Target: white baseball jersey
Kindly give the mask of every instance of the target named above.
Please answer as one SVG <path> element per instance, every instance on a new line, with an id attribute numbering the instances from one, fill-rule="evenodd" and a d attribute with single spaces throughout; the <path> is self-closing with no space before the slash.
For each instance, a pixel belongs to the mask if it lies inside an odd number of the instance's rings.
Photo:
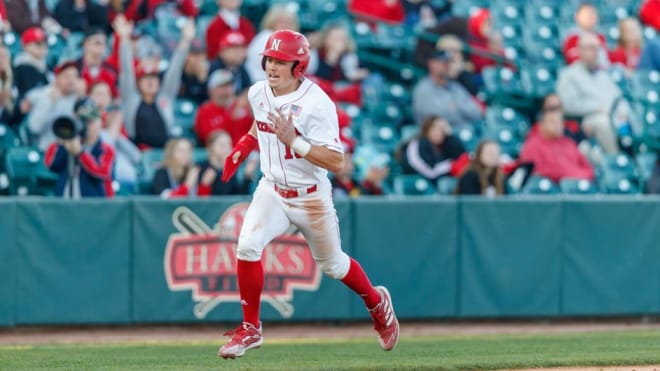
<path id="1" fill-rule="evenodd" d="M 320 184 L 327 181 L 327 171 L 309 162 L 296 153 L 289 147 L 284 145 L 271 130 L 272 125 L 267 117 L 269 112 L 275 113 L 278 108 L 287 116 L 291 113 L 294 125 L 297 132 L 313 145 L 324 146 L 334 151 L 344 153 L 339 137 L 338 121 L 335 104 L 320 87 L 308 79 L 304 79 L 298 89 L 288 94 L 275 97 L 267 81 L 256 82 L 249 90 L 248 97 L 256 121 L 260 154 L 260 166 L 265 178 L 273 183 L 286 187 L 294 188 Z"/>

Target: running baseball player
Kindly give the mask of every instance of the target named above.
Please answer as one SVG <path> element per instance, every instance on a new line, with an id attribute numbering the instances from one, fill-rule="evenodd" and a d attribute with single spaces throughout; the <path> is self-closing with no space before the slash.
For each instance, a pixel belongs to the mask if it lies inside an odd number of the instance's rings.
<path id="1" fill-rule="evenodd" d="M 334 103 L 316 84 L 303 77 L 309 63 L 309 43 L 302 34 L 288 30 L 280 30 L 271 35 L 262 54 L 262 66 L 268 79 L 255 83 L 249 90 L 248 97 L 255 119 L 251 130 L 240 139 L 226 161 L 222 177 L 225 181 L 231 178 L 241 163 L 253 149 L 259 148 L 262 177 L 255 191 L 239 235 L 237 250 L 237 275 L 244 321 L 237 328 L 224 334 L 232 338 L 218 350 L 219 356 L 226 359 L 240 357 L 249 349 L 258 348 L 263 342 L 260 314 L 260 297 L 264 282 L 264 273 L 261 259 L 263 250 L 270 241 L 287 230 L 292 223 L 300 230 L 309 244 L 316 262 L 325 274 L 342 282 L 362 298 L 372 317 L 381 347 L 385 350 L 393 350 L 399 338 L 399 326 L 388 290 L 382 286 L 373 286 L 360 264 L 341 250 L 338 221 L 332 198 L 331 187 L 326 170 L 337 172 L 344 166 L 343 149 L 339 140 L 338 120 Z"/>

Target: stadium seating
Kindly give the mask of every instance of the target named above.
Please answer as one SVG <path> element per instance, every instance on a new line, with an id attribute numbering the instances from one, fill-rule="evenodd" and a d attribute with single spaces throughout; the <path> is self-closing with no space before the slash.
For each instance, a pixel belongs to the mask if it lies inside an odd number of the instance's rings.
<path id="1" fill-rule="evenodd" d="M 559 184 L 560 189 L 562 193 L 567 194 L 594 194 L 599 193 L 599 189 L 595 183 L 587 180 L 581 179 L 562 179 Z"/>
<path id="2" fill-rule="evenodd" d="M 532 175 L 527 181 L 523 187 L 521 191 L 522 194 L 548 194 L 546 195 L 556 194 L 560 193 L 560 189 L 558 185 L 551 180 L 547 178 L 536 175 Z"/>
<path id="3" fill-rule="evenodd" d="M 437 190 L 439 194 L 444 195 L 452 195 L 457 185 L 457 178 L 450 176 L 442 176 L 437 182 Z"/>
<path id="4" fill-rule="evenodd" d="M 43 154 L 33 147 L 15 147 L 8 150 L 5 157 L 5 163 L 9 184 L 10 194 L 22 196 L 31 195 L 52 195 L 57 177 L 56 175 L 46 168 L 44 163 Z"/>
<path id="5" fill-rule="evenodd" d="M 426 179 L 420 176 L 416 175 L 399 175 L 394 178 L 394 193 L 401 195 L 431 195 L 436 193 L 436 187 L 430 182 Z"/>
<path id="6" fill-rule="evenodd" d="M 597 169 L 597 172 L 601 188 L 604 192 L 609 193 L 625 194 L 636 193 L 639 191 L 637 181 L 639 172 L 635 164 L 630 157 L 624 154 L 619 154 L 615 155 L 606 155 L 601 164 Z"/>
<path id="7" fill-rule="evenodd" d="M 191 100 L 179 98 L 174 102 L 174 110 L 176 129 L 175 135 L 185 137 L 196 141 L 196 137 L 193 128 L 195 116 L 198 108 L 196 103 Z"/>

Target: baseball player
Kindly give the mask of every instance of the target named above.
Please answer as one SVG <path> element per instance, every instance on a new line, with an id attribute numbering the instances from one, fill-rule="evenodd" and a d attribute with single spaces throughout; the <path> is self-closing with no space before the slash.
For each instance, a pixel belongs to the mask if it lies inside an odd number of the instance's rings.
<path id="1" fill-rule="evenodd" d="M 339 140 L 338 120 L 334 103 L 317 85 L 303 77 L 309 62 L 309 43 L 302 34 L 288 30 L 280 30 L 271 35 L 262 54 L 262 63 L 267 79 L 256 83 L 249 89 L 248 96 L 255 120 L 250 131 L 239 140 L 225 163 L 222 179 L 227 180 L 231 178 L 240 164 L 253 149 L 259 148 L 262 177 L 254 193 L 253 199 L 246 213 L 239 237 L 237 251 L 237 275 L 243 314 L 242 325 L 224 334 L 232 337 L 218 352 L 223 359 L 241 357 L 247 350 L 259 347 L 263 342 L 261 322 L 259 318 L 260 298 L 264 282 L 264 273 L 261 261 L 263 249 L 270 241 L 287 230 L 292 223 L 300 230 L 309 244 L 316 262 L 325 274 L 342 282 L 363 299 L 372 317 L 381 347 L 390 351 L 398 342 L 399 326 L 388 290 L 382 286 L 373 286 L 359 263 L 342 251 L 337 217 L 333 202 L 327 170 L 337 172 L 344 166 L 343 150 Z"/>

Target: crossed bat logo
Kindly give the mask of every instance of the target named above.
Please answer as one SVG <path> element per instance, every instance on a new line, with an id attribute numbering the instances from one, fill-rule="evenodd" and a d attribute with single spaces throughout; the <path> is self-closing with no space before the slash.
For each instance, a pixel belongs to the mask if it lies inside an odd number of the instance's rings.
<path id="1" fill-rule="evenodd" d="M 193 299 L 196 303 L 193 310 L 194 316 L 202 320 L 212 310 L 223 302 L 241 302 L 236 277 L 236 248 L 239 233 L 248 204 L 239 203 L 230 207 L 220 218 L 215 228 L 211 228 L 187 207 L 179 207 L 172 213 L 172 221 L 178 232 L 170 236 L 167 243 L 164 259 L 164 269 L 168 286 L 172 291 L 191 290 Z M 265 278 L 262 301 L 268 303 L 285 318 L 290 318 L 294 312 L 294 307 L 291 303 L 295 290 L 317 291 L 321 281 L 321 273 L 313 258 L 307 243 L 296 228 L 292 226 L 284 233 L 276 238 L 265 248 L 262 260 L 264 266 Z"/>

